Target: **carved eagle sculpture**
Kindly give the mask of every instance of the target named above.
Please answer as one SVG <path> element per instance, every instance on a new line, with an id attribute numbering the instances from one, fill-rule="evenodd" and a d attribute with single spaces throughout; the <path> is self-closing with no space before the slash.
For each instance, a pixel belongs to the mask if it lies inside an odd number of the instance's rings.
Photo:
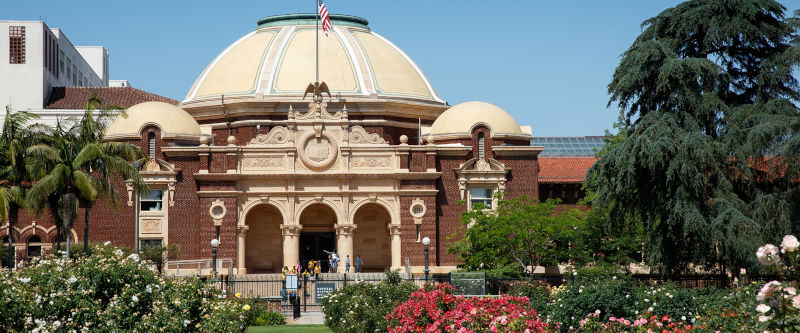
<path id="1" fill-rule="evenodd" d="M 331 93 L 326 83 L 324 82 L 319 82 L 309 83 L 306 89 L 303 98 L 304 100 L 308 93 L 312 93 L 314 97 L 318 96 L 322 97 L 322 93 L 327 93 L 330 100 L 331 96 Z"/>

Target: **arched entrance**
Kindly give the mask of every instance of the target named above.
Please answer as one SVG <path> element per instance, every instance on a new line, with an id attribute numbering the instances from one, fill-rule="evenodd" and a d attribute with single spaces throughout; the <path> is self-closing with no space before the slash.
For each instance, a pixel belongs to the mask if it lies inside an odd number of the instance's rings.
<path id="1" fill-rule="evenodd" d="M 248 227 L 245 244 L 245 265 L 248 273 L 280 273 L 283 263 L 283 239 L 280 227 L 283 221 L 282 216 L 278 209 L 271 205 L 264 204 L 252 208 L 247 214 L 245 222 Z"/>
<path id="2" fill-rule="evenodd" d="M 389 231 L 387 228 L 391 220 L 389 213 L 385 208 L 377 204 L 366 204 L 357 210 L 354 217 L 354 223 L 357 227 L 354 232 L 354 256 L 360 256 L 363 262 L 362 272 L 383 272 L 384 268 L 391 267 L 391 245 Z M 355 265 L 355 258 L 351 258 L 354 267 Z"/>
<path id="3" fill-rule="evenodd" d="M 304 267 L 308 267 L 308 260 L 321 261 L 321 272 L 327 272 L 329 268 L 328 255 L 323 251 L 332 251 L 336 249 L 336 236 L 334 230 L 334 226 L 337 222 L 337 218 L 333 209 L 322 203 L 309 206 L 301 213 L 299 221 L 302 226 L 299 243 L 300 261 Z"/>

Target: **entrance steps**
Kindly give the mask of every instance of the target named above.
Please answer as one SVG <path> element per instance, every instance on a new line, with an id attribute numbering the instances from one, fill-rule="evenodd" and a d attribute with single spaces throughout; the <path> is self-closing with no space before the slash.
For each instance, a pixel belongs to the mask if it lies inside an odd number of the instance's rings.
<path id="1" fill-rule="evenodd" d="M 291 314 L 284 316 L 286 317 L 286 321 L 288 325 L 320 325 L 324 324 L 324 314 L 321 312 L 305 312 L 300 315 L 302 316 L 295 320 Z"/>

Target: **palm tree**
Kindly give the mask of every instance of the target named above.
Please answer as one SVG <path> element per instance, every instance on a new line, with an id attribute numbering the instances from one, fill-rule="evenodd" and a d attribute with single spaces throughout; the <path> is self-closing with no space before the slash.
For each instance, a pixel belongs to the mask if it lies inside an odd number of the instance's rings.
<path id="1" fill-rule="evenodd" d="M 133 144 L 114 142 L 102 142 L 104 129 L 112 118 L 121 112 L 110 110 L 101 110 L 96 117 L 93 112 L 100 103 L 96 96 L 92 96 L 81 119 L 68 121 L 72 124 L 67 130 L 60 122 L 54 127 L 47 143 L 30 146 L 27 151 L 32 160 L 30 170 L 36 181 L 26 195 L 33 211 L 39 214 L 46 205 L 61 222 L 61 227 L 66 229 L 66 256 L 70 257 L 71 244 L 70 231 L 80 203 L 84 203 L 85 218 L 84 249 L 88 254 L 88 234 L 89 212 L 93 202 L 99 198 L 101 194 L 109 194 L 115 206 L 119 205 L 119 196 L 112 184 L 116 176 L 131 181 L 138 187 L 144 187 L 137 169 L 129 163 L 145 156 L 141 149 Z"/>
<path id="2" fill-rule="evenodd" d="M 26 112 L 13 112 L 10 107 L 6 105 L 6 112 L 0 137 L 0 187 L 0 221 L 8 221 L 8 243 L 9 269 L 13 269 L 15 260 L 15 250 L 13 244 L 13 229 L 18 219 L 20 208 L 26 207 L 25 196 L 26 190 L 31 185 L 25 163 L 25 151 L 24 146 L 32 144 L 36 138 L 42 125 L 30 125 L 28 124 L 39 116 Z"/>

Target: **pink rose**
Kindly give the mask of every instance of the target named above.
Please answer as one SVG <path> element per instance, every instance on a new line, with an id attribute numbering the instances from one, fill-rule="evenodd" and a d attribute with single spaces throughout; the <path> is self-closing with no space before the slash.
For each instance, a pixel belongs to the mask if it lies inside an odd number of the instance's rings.
<path id="1" fill-rule="evenodd" d="M 792 298 L 792 306 L 796 308 L 800 308 L 800 295 L 799 295 Z"/>
<path id="2" fill-rule="evenodd" d="M 783 239 L 781 245 L 782 250 L 785 252 L 791 252 L 795 251 L 800 247 L 800 243 L 796 237 L 792 235 L 786 235 Z"/>
<path id="3" fill-rule="evenodd" d="M 779 249 L 775 246 L 771 244 L 766 244 L 758 249 L 756 253 L 757 259 L 762 265 L 772 265 L 778 263 L 780 259 L 778 255 Z"/>

